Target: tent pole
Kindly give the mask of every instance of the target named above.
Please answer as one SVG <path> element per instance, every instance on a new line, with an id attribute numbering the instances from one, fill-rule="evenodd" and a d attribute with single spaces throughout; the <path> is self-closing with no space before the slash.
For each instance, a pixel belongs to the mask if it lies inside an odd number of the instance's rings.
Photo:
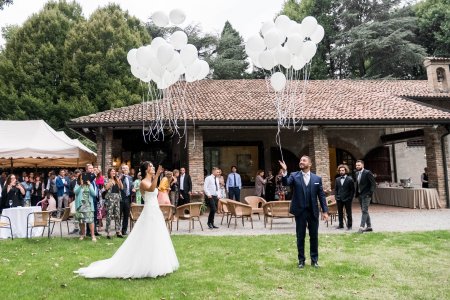
<path id="1" fill-rule="evenodd" d="M 12 175 L 14 169 L 13 166 L 13 159 L 11 156 L 10 161 L 11 166 L 10 167 L 11 171 L 10 171 Z"/>

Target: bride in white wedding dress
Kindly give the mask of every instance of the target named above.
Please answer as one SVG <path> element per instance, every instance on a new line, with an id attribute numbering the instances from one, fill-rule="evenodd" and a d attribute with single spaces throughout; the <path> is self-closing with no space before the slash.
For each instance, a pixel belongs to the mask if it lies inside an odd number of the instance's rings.
<path id="1" fill-rule="evenodd" d="M 74 272 L 87 278 L 138 278 L 163 276 L 173 272 L 178 269 L 179 264 L 170 236 L 166 227 L 165 221 L 157 200 L 158 189 L 156 187 L 157 179 L 163 169 L 159 166 L 155 176 L 155 170 L 153 166 L 150 162 L 144 162 L 141 166 L 141 174 L 147 174 L 141 183 L 140 188 L 145 200 L 145 206 L 140 216 L 126 240 L 111 258 L 95 262 L 85 268 L 81 268 Z"/>

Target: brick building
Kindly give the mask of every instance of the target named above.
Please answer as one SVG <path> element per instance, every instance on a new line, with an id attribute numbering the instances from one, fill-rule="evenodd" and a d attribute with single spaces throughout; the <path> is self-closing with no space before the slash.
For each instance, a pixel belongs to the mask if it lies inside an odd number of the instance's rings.
<path id="1" fill-rule="evenodd" d="M 368 168 L 377 174 L 377 180 L 398 182 L 401 178 L 412 178 L 417 185 L 424 167 L 428 166 L 430 186 L 437 189 L 443 206 L 448 206 L 448 153 L 450 125 L 450 59 L 440 58 L 427 58 L 424 63 L 427 69 L 428 80 L 417 81 L 397 80 L 331 80 L 309 81 L 306 95 L 303 99 L 299 96 L 296 114 L 304 126 L 281 130 L 280 137 L 283 156 L 290 170 L 297 169 L 299 153 L 312 156 L 314 171 L 323 178 L 325 189 L 332 186 L 337 165 L 343 162 L 353 166 L 356 159 L 364 159 Z M 190 106 L 195 106 L 195 118 L 190 113 L 187 117 L 187 134 L 182 138 L 174 137 L 168 132 L 162 140 L 146 142 L 143 137 L 143 124 L 149 124 L 156 119 L 152 109 L 153 102 L 115 109 L 71 120 L 68 125 L 97 142 L 97 162 L 105 169 L 125 163 L 136 168 L 142 160 L 150 160 L 170 168 L 186 167 L 193 178 L 194 190 L 201 190 L 205 173 L 213 166 L 219 166 L 228 174 L 231 165 L 237 165 L 245 184 L 244 195 L 252 193 L 255 174 L 258 169 L 278 171 L 278 161 L 281 157 L 280 149 L 276 143 L 277 123 L 273 101 L 268 93 L 265 80 L 205 80 L 188 85 L 184 101 Z"/>

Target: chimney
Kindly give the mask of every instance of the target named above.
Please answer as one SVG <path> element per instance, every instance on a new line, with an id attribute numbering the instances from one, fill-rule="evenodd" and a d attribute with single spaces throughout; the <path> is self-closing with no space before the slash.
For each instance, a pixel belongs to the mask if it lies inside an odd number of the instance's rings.
<path id="1" fill-rule="evenodd" d="M 448 93 L 450 86 L 450 58 L 428 57 L 424 59 L 424 65 L 426 69 L 427 73 L 428 83 L 431 90 L 437 93 Z"/>

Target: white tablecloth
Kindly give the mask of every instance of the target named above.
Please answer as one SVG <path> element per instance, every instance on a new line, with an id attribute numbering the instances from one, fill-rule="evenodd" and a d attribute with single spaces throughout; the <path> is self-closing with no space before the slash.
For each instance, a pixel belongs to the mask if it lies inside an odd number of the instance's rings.
<path id="1" fill-rule="evenodd" d="M 396 206 L 414 208 L 420 208 L 418 209 L 427 208 L 427 209 L 434 208 L 441 208 L 439 197 L 437 190 L 432 188 L 426 189 L 418 188 L 420 189 L 412 188 L 382 188 L 378 187 L 375 190 L 372 200 L 373 203 L 383 204 Z"/>
<path id="2" fill-rule="evenodd" d="M 27 217 L 29 213 L 42 211 L 40 206 L 32 206 L 30 207 L 17 207 L 5 209 L 4 208 L 2 214 L 9 217 L 11 221 L 13 234 L 14 238 L 26 238 L 27 234 Z M 11 235 L 9 228 L 8 229 L 2 228 L 0 231 L 0 238 L 9 238 Z M 41 236 L 44 229 L 41 227 L 37 227 L 32 230 L 33 236 Z M 32 214 L 29 219 L 30 223 L 34 222 L 34 218 Z M 6 221 L 3 217 L 1 221 Z"/>

